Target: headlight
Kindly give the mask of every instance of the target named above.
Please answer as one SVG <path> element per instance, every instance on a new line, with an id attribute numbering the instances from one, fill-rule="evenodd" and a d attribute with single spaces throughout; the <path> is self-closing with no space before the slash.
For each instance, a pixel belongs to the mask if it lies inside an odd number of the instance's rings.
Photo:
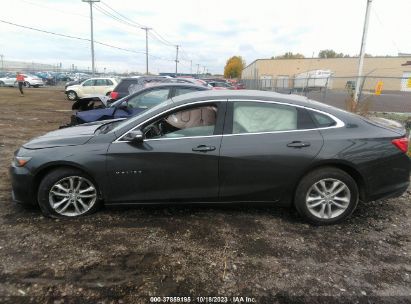
<path id="1" fill-rule="evenodd" d="M 19 156 L 15 156 L 13 162 L 16 167 L 22 167 L 26 165 L 31 159 L 31 157 L 25 157 Z"/>

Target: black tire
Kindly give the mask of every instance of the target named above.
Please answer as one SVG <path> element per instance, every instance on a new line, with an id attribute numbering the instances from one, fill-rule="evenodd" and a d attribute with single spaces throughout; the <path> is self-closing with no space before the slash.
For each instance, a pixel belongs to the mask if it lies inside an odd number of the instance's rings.
<path id="1" fill-rule="evenodd" d="M 2 81 L 0 81 L 0 87 L 4 87 L 5 85 L 6 84 Z"/>
<path id="2" fill-rule="evenodd" d="M 352 177 L 344 171 L 334 167 L 323 167 L 310 172 L 302 178 L 296 190 L 294 200 L 294 204 L 298 212 L 304 219 L 313 224 L 318 225 L 328 225 L 337 223 L 342 221 L 351 215 L 357 206 L 359 199 L 359 194 L 358 185 Z M 345 210 L 337 216 L 332 218 L 321 218 L 314 215 L 309 209 L 306 202 L 307 197 L 313 185 L 322 180 L 326 180 L 328 179 L 337 180 L 345 184 L 349 190 L 350 197 L 349 202 Z"/>
<path id="3" fill-rule="evenodd" d="M 79 170 L 72 168 L 60 168 L 52 171 L 47 174 L 42 180 L 38 188 L 37 197 L 40 208 L 44 215 L 49 217 L 56 218 L 73 218 L 88 215 L 98 210 L 101 205 L 101 201 L 99 199 L 99 194 L 98 187 L 95 181 L 86 174 Z M 68 216 L 59 213 L 51 206 L 51 202 L 49 200 L 49 195 L 50 191 L 55 184 L 60 181 L 69 177 L 80 177 L 85 179 L 93 185 L 96 191 L 97 196 L 95 201 L 93 205 L 88 210 L 81 214 Z"/>
<path id="4" fill-rule="evenodd" d="M 66 94 L 68 99 L 72 101 L 74 101 L 78 99 L 78 96 L 76 92 L 74 91 L 68 91 Z"/>

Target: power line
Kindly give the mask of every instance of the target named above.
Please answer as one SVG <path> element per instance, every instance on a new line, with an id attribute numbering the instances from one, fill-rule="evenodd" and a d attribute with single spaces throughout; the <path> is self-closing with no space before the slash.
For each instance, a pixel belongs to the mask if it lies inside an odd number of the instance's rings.
<path id="1" fill-rule="evenodd" d="M 3 23 L 18 27 L 35 31 L 48 34 L 62 37 L 67 38 L 84 41 L 91 42 L 91 39 L 84 38 L 75 36 L 57 33 L 45 30 L 35 28 L 18 24 L 17 24 L 3 20 L 0 19 L 0 22 Z M 132 53 L 141 54 L 146 54 L 146 52 L 142 51 L 137 51 L 124 48 L 97 41 L 94 41 L 94 43 L 108 47 Z M 148 55 L 151 57 L 161 60 L 173 62 L 175 60 L 173 59 L 169 59 L 152 55 Z"/>
<path id="2" fill-rule="evenodd" d="M 111 17 L 115 18 L 116 19 L 120 19 L 121 22 L 126 22 L 127 24 L 132 26 L 141 28 L 142 27 L 148 27 L 146 26 L 141 24 L 131 19 L 120 13 L 105 3 L 105 2 L 101 1 L 101 3 L 105 6 L 111 11 L 119 16 L 120 16 L 120 18 L 111 14 L 105 10 L 105 12 L 111 15 Z M 176 44 L 171 42 L 166 39 L 154 29 L 152 27 L 152 33 L 150 33 L 150 37 L 154 38 L 155 39 L 161 43 L 165 45 L 170 46 L 174 48 Z M 100 5 L 99 8 L 101 8 L 102 9 Z"/>
<path id="3" fill-rule="evenodd" d="M 390 35 L 384 26 L 374 5 L 374 7 L 372 11 L 373 15 L 374 14 L 383 30 L 386 32 L 387 36 L 389 36 L 391 39 L 391 41 L 396 49 L 397 49 L 397 53 L 400 53 L 400 49 L 399 49 L 397 44 L 392 37 L 392 35 Z"/>
<path id="4" fill-rule="evenodd" d="M 153 31 L 160 39 L 161 40 L 164 42 L 162 43 L 170 46 L 175 46 L 175 44 L 174 44 L 169 41 L 165 39 L 154 29 L 153 28 Z"/>
<path id="5" fill-rule="evenodd" d="M 95 8 L 101 13 L 125 25 L 130 26 L 134 28 L 139 28 L 135 25 L 130 23 L 112 14 L 100 6 L 98 5 L 96 5 Z"/>
<path id="6" fill-rule="evenodd" d="M 134 21 L 131 19 L 127 17 L 115 10 L 104 2 L 102 0 L 101 3 L 102 4 L 108 8 L 110 10 L 122 18 L 133 24 L 135 25 L 133 26 L 141 27 L 145 27 L 145 25 L 139 23 Z"/>

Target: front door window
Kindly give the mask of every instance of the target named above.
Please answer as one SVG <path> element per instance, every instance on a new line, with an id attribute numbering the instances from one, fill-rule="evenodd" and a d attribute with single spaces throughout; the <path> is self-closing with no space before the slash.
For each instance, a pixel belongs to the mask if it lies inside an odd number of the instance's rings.
<path id="1" fill-rule="evenodd" d="M 173 138 L 201 136 L 209 136 L 214 134 L 217 116 L 217 106 L 200 106 L 202 107 L 197 107 L 175 112 L 160 119 L 142 129 L 146 139 Z"/>

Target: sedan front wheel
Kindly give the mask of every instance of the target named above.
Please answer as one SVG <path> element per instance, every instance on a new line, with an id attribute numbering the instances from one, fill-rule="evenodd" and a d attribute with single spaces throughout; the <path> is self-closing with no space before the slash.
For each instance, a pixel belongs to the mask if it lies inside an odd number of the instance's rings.
<path id="1" fill-rule="evenodd" d="M 92 180 L 92 179 L 80 171 L 68 168 L 61 168 L 46 175 L 40 184 L 38 192 L 38 202 L 44 214 L 51 217 L 76 217 L 92 213 L 98 208 L 99 202 L 97 186 Z"/>
<path id="2" fill-rule="evenodd" d="M 341 221 L 350 215 L 356 207 L 359 199 L 358 187 L 354 179 L 347 173 L 339 169 L 331 167 L 326 167 L 315 170 L 306 175 L 301 181 L 297 188 L 294 201 L 297 211 L 307 220 L 315 224 L 333 224 Z"/>

